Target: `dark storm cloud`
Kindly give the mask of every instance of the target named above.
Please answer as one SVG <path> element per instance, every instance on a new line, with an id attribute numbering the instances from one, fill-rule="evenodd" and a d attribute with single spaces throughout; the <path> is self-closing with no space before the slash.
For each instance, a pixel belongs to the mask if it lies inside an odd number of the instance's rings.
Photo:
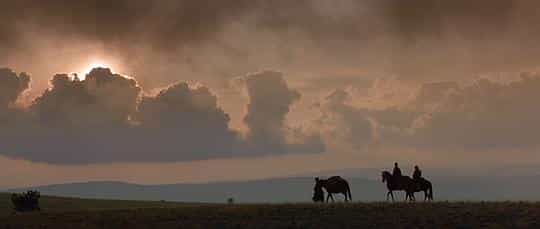
<path id="1" fill-rule="evenodd" d="M 191 86 L 186 83 L 178 83 L 164 89 L 155 96 L 140 96 L 141 89 L 135 80 L 113 73 L 108 68 L 94 68 L 82 81 L 76 75 L 58 74 L 51 79 L 51 87 L 40 96 L 26 109 L 7 111 L 0 110 L 2 115 L 17 113 L 15 122 L 0 122 L 0 137 L 3 141 L 1 152 L 5 156 L 58 164 L 102 163 L 124 161 L 178 161 L 282 154 L 291 153 L 318 153 L 324 151 L 324 145 L 318 136 L 305 134 L 300 130 L 291 131 L 284 121 L 292 103 L 300 97 L 299 93 L 289 88 L 279 72 L 265 72 L 245 77 L 250 100 L 246 122 L 250 128 L 249 136 L 244 138 L 238 131 L 229 128 L 230 117 L 218 105 L 218 98 L 205 86 Z M 18 75 L 6 69 L 0 75 L 0 80 L 11 87 L 4 89 L 6 104 L 11 103 L 28 87 L 29 77 L 24 74 Z M 286 134 L 293 131 L 291 138 Z"/>
<path id="2" fill-rule="evenodd" d="M 16 1 L 2 1 L 0 33 L 0 50 L 10 50 L 14 52 L 32 44 L 37 33 L 41 39 L 64 40 L 74 37 L 81 42 L 98 43 L 107 51 L 116 53 L 136 75 L 155 75 L 156 71 L 144 63 L 153 62 L 159 57 L 172 63 L 164 69 L 173 68 L 168 73 L 174 72 L 174 66 L 180 66 L 193 72 L 217 72 L 229 76 L 266 67 L 269 59 L 277 59 L 278 64 L 297 69 L 311 69 L 324 63 L 327 70 L 359 67 L 375 71 L 396 73 L 403 77 L 417 79 L 458 77 L 454 73 L 464 74 L 505 70 L 514 70 L 532 66 L 540 57 L 540 51 L 535 44 L 540 37 L 539 14 L 534 10 L 540 8 L 540 2 L 524 0 L 483 0 L 475 1 L 413 0 L 409 1 L 395 0 L 344 0 L 332 3 L 323 0 L 275 1 L 253 0 L 213 1 L 209 0 L 153 1 L 134 0 L 130 1 L 83 0 L 79 1 L 51 0 L 46 2 L 36 0 Z M 216 58 L 211 70 L 206 70 L 209 57 Z M 442 76 L 433 76 L 442 69 L 449 73 Z M 248 60 L 254 67 L 247 70 L 244 64 Z M 143 82 L 150 84 L 157 79 L 148 80 L 141 77 Z M 200 50 L 208 48 L 207 53 L 201 54 Z M 156 74 L 165 77 L 171 74 Z M 36 34 L 27 35 L 30 30 Z"/>
<path id="3" fill-rule="evenodd" d="M 387 0 L 388 6 L 386 7 L 393 21 L 395 21 L 395 29 L 408 39 L 420 38 L 423 36 L 430 36 L 440 38 L 444 36 L 445 30 L 449 27 L 453 27 L 458 34 L 468 38 L 476 39 L 491 38 L 492 33 L 498 33 L 502 29 L 506 29 L 514 23 L 515 19 L 513 14 L 518 6 L 523 3 L 527 4 L 538 5 L 531 1 L 507 0 L 478 0 L 474 1 L 462 0 L 449 1 L 441 0 L 413 0 L 407 1 Z"/>
<path id="4" fill-rule="evenodd" d="M 243 9 L 244 1 L 240 0 L 234 2 L 218 2 L 205 0 L 199 1 L 190 1 L 186 0 L 176 1 L 167 0 L 163 1 L 121 0 L 110 1 L 106 0 L 84 0 L 80 1 L 52 0 L 45 2 L 37 0 L 13 1 L 2 1 L 3 13 L 1 17 L 2 21 L 12 23 L 2 23 L 0 30 L 5 33 L 16 32 L 17 26 L 23 26 L 38 25 L 50 28 L 50 32 L 55 32 L 59 34 L 75 34 L 87 39 L 93 39 L 108 42 L 126 42 L 146 39 L 157 45 L 165 41 L 164 46 L 175 40 L 188 41 L 205 37 L 207 33 L 215 32 L 217 26 L 225 21 L 227 17 L 234 15 Z"/>
<path id="5" fill-rule="evenodd" d="M 540 36 L 540 26 L 536 23 L 540 18 L 536 11 L 540 6 L 540 2 L 524 0 L 483 0 L 473 1 L 459 0 L 455 1 L 433 0 L 414 0 L 410 1 L 387 1 L 387 7 L 396 37 L 398 54 L 392 57 L 394 71 L 406 78 L 434 79 L 445 80 L 459 77 L 463 78 L 480 73 L 503 71 L 519 71 L 535 66 L 540 59 L 540 51 L 534 43 Z"/>

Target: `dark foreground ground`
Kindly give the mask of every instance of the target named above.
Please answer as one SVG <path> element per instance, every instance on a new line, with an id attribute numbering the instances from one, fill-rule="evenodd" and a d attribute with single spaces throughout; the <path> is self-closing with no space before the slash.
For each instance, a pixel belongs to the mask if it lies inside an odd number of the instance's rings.
<path id="1" fill-rule="evenodd" d="M 322 204 L 237 205 L 188 204 L 176 203 L 123 201 L 95 200 L 85 200 L 45 197 L 42 202 L 43 212 L 12 215 L 7 200 L 0 195 L 0 228 L 169 228 L 540 228 L 540 203 L 495 202 L 475 203 L 442 202 L 409 204 L 403 203 L 392 204 L 386 203 Z"/>

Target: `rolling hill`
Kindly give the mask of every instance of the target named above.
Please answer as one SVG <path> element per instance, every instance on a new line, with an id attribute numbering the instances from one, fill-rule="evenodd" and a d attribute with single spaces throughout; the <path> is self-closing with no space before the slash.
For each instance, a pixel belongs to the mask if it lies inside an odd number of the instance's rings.
<path id="1" fill-rule="evenodd" d="M 62 184 L 6 190 L 6 192 L 20 192 L 30 189 L 38 190 L 44 195 L 84 198 L 105 199 L 138 200 L 157 201 L 161 200 L 187 202 L 224 203 L 229 198 L 234 198 L 237 203 L 286 203 L 307 202 L 311 201 L 314 182 L 312 177 L 299 177 L 295 178 L 279 178 L 249 181 L 221 182 L 201 184 L 176 184 L 154 185 L 142 185 L 117 182 L 94 182 Z M 532 176 L 522 176 L 520 177 L 437 177 L 431 178 L 434 185 L 434 196 L 436 200 L 449 200 L 462 201 L 489 200 L 494 201 L 519 200 L 536 201 L 540 200 L 540 185 L 537 181 L 540 177 Z M 353 177 L 348 179 L 351 185 L 353 201 L 385 201 L 385 185 L 379 180 L 375 180 Z M 396 197 L 403 200 L 403 194 L 399 193 Z M 422 198 L 423 194 L 417 193 L 417 198 Z"/>

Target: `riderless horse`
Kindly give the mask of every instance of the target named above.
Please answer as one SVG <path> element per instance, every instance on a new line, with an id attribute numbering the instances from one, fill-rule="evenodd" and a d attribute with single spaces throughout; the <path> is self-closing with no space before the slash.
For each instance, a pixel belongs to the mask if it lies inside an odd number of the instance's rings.
<path id="1" fill-rule="evenodd" d="M 316 183 L 314 189 L 314 190 L 318 190 L 319 189 L 324 188 L 328 194 L 326 201 L 327 203 L 331 198 L 334 203 L 334 201 L 333 194 L 342 193 L 345 197 L 345 201 L 352 201 L 352 197 L 349 184 L 347 181 L 339 176 L 334 176 L 327 179 L 323 179 L 315 178 Z"/>

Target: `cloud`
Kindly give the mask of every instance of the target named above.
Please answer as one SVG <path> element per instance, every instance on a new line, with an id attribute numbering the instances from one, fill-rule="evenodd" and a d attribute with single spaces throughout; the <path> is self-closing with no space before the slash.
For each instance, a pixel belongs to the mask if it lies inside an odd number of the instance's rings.
<path id="1" fill-rule="evenodd" d="M 530 68 L 540 60 L 540 51 L 535 44 L 540 36 L 540 31 L 537 27 L 538 15 L 534 11 L 540 4 L 534 1 L 504 0 L 452 1 L 402 0 L 343 0 L 332 5 L 323 0 L 274 1 L 254 0 L 237 0 L 217 3 L 207 0 L 154 1 L 134 0 L 119 0 L 112 3 L 105 0 L 83 0 L 77 1 L 51 0 L 44 4 L 38 0 L 4 2 L 3 8 L 8 9 L 0 17 L 0 50 L 5 54 L 0 59 L 1 64 L 29 69 L 38 85 L 67 64 L 74 70 L 79 62 L 84 62 L 89 50 L 94 55 L 112 59 L 124 68 L 128 74 L 139 76 L 138 81 L 147 88 L 164 86 L 177 80 L 196 80 L 212 86 L 244 73 L 271 66 L 279 66 L 280 70 L 295 74 L 288 81 L 311 81 L 321 88 L 327 84 L 317 80 L 322 77 L 364 78 L 357 75 L 370 76 L 384 74 L 396 75 L 403 79 L 422 80 L 449 80 L 453 78 L 466 78 L 479 73 Z M 47 74 L 40 75 L 43 68 L 50 68 Z M 51 61 L 50 56 L 62 57 Z M 25 16 L 15 13 L 25 11 Z M 154 68 L 158 63 L 162 67 Z"/>
<path id="2" fill-rule="evenodd" d="M 30 109 L 36 116 L 42 125 L 61 128 L 66 127 L 106 126 L 125 125 L 128 121 L 130 115 L 136 110 L 137 102 L 141 88 L 137 85 L 136 81 L 111 72 L 109 68 L 96 68 L 87 74 L 85 80 L 82 81 L 66 74 L 56 74 L 51 81 L 51 88 L 47 90 L 33 102 Z"/>
<path id="3" fill-rule="evenodd" d="M 339 89 L 334 91 L 326 97 L 321 106 L 322 115 L 318 121 L 326 132 L 326 137 L 338 142 L 341 144 L 347 144 L 356 149 L 362 148 L 373 142 L 375 139 L 375 128 L 369 117 L 366 109 L 357 108 L 349 104 L 350 97 L 350 93 L 344 90 Z"/>
<path id="4" fill-rule="evenodd" d="M 135 119 L 139 124 L 136 129 L 141 137 L 137 140 L 143 144 L 133 143 L 137 147 L 132 147 L 132 151 L 141 151 L 154 152 L 146 156 L 148 160 L 188 160 L 229 157 L 233 155 L 241 155 L 238 148 L 241 143 L 240 135 L 234 130 L 229 129 L 229 116 L 217 104 L 217 98 L 206 86 L 191 87 L 186 83 L 182 82 L 173 85 L 163 90 L 157 96 L 147 96 L 143 97 L 138 109 Z"/>
<path id="5" fill-rule="evenodd" d="M 262 144 L 274 145 L 275 144 L 280 145 L 284 143 L 283 133 L 284 129 L 284 123 L 287 113 L 289 113 L 291 105 L 300 98 L 299 92 L 289 89 L 281 73 L 270 71 L 266 71 L 248 75 L 245 79 L 246 87 L 249 98 L 249 103 L 247 106 L 247 113 L 244 120 L 249 129 L 248 137 L 255 141 L 266 142 Z"/>
<path id="6" fill-rule="evenodd" d="M 8 68 L 0 68 L 0 109 L 13 105 L 22 92 L 28 89 L 30 84 L 30 76 L 25 73 L 18 74 L 14 72 Z"/>
<path id="7" fill-rule="evenodd" d="M 264 71 L 250 74 L 243 78 L 249 100 L 247 107 L 247 113 L 243 119 L 249 130 L 246 137 L 247 142 L 255 150 L 259 150 L 264 149 L 265 151 L 278 152 L 282 153 L 292 151 L 302 152 L 303 151 L 320 152 L 324 151 L 324 145 L 316 134 L 310 136 L 303 134 L 301 130 L 296 130 L 286 125 L 286 116 L 290 111 L 293 104 L 301 98 L 301 94 L 297 91 L 289 88 L 281 72 L 273 71 Z M 302 143 L 292 143 L 299 140 Z M 306 142 L 311 142 L 308 144 L 303 144 Z"/>
<path id="8" fill-rule="evenodd" d="M 230 118 L 218 104 L 218 98 L 208 87 L 201 85 L 192 86 L 184 82 L 174 84 L 162 90 L 156 96 L 141 96 L 141 89 L 135 80 L 112 72 L 106 68 L 95 68 L 81 81 L 76 75 L 58 74 L 52 78 L 50 87 L 28 107 L 19 111 L 23 121 L 14 123 L 1 123 L 0 135 L 4 143 L 0 152 L 8 157 L 19 158 L 56 164 L 75 164 L 140 161 L 178 161 L 201 160 L 216 158 L 245 157 L 293 153 L 318 153 L 324 151 L 324 144 L 317 134 L 307 134 L 300 128 L 288 126 L 285 121 L 293 102 L 301 97 L 297 91 L 289 89 L 280 72 L 264 72 L 244 77 L 250 102 L 247 106 L 246 123 L 251 130 L 245 138 L 240 132 L 229 127 Z M 9 71 L 9 79 L 21 79 L 10 83 L 9 103 L 13 103 L 17 97 L 27 86 L 29 78 L 22 73 L 20 77 Z"/>
<path id="9" fill-rule="evenodd" d="M 485 78 L 481 78 L 469 84 L 462 84 L 447 81 L 421 84 L 414 96 L 408 103 L 382 108 L 375 108 L 354 106 L 349 103 L 350 93 L 344 90 L 337 90 L 327 97 L 321 108 L 323 112 L 322 121 L 327 124 L 327 128 L 333 131 L 331 136 L 338 136 L 344 141 L 355 147 L 363 147 L 373 145 L 401 148 L 427 149 L 432 151 L 463 150 L 486 150 L 532 148 L 538 146 L 537 138 L 540 127 L 540 110 L 536 104 L 536 99 L 540 94 L 540 75 L 531 73 L 522 73 L 519 79 L 509 82 L 499 82 Z"/>
<path id="10" fill-rule="evenodd" d="M 538 145 L 536 138 L 539 133 L 540 110 L 536 104 L 535 98 L 540 95 L 540 75 L 524 73 L 519 80 L 508 83 L 501 83 L 486 79 L 480 79 L 469 85 L 458 88 L 449 89 L 447 95 L 441 99 L 433 111 L 418 117 L 416 121 L 419 125 L 414 126 L 414 142 L 420 145 L 434 147 L 490 148 L 529 147 Z"/>
<path id="11" fill-rule="evenodd" d="M 475 150 L 538 147 L 536 137 L 540 128 L 540 110 L 535 104 L 540 92 L 540 74 L 524 73 L 517 79 L 509 81 L 499 81 L 483 78 L 468 83 L 448 81 L 425 83 L 418 85 L 411 97 L 399 102 L 363 103 L 355 103 L 355 96 L 374 96 L 363 100 L 395 100 L 390 88 L 383 95 L 370 93 L 354 93 L 352 88 L 334 90 L 319 103 L 321 117 L 306 117 L 305 122 L 292 125 L 286 118 L 302 96 L 297 90 L 290 88 L 283 73 L 276 71 L 265 71 L 248 74 L 235 80 L 242 83 L 248 99 L 243 120 L 247 128 L 245 134 L 229 127 L 230 117 L 219 105 L 219 97 L 209 88 L 201 84 L 175 83 L 163 89 L 155 95 L 141 95 L 142 89 L 135 80 L 112 72 L 105 68 L 95 68 L 82 81 L 73 75 L 57 74 L 52 78 L 50 87 L 27 107 L 14 106 L 17 99 L 29 86 L 30 79 L 28 75 L 5 70 L 0 75 L 1 85 L 10 85 L 2 91 L 3 106 L 1 110 L 0 137 L 3 141 L 0 153 L 9 157 L 59 164 L 79 164 L 136 161 L 183 161 L 323 152 L 347 148 L 353 151 L 366 150 L 378 146 L 446 151 L 450 149 Z M 396 79 L 391 86 L 400 92 L 395 95 L 404 95 L 403 89 Z M 381 82 L 376 80 L 373 87 L 381 88 Z"/>
<path id="12" fill-rule="evenodd" d="M 18 74 L 14 72 L 8 68 L 0 68 L 0 128 L 2 127 L 6 130 L 11 129 L 17 126 L 16 124 L 22 122 L 22 120 L 26 118 L 24 112 L 21 112 L 20 107 L 16 105 L 17 99 L 21 96 L 23 92 L 29 88 L 30 84 L 30 76 L 25 73 Z"/>
<path id="13" fill-rule="evenodd" d="M 115 151 L 122 150 L 124 144 L 130 142 L 125 136 L 131 127 L 129 122 L 130 116 L 136 109 L 140 89 L 135 80 L 116 74 L 105 68 L 96 68 L 86 75 L 86 79 L 81 81 L 77 77 L 64 74 L 56 74 L 51 81 L 51 88 L 34 100 L 30 106 L 20 112 L 26 119 L 21 120 L 9 129 L 1 130 L 4 143 L 1 150 L 7 156 L 54 163 L 72 163 L 105 162 L 112 160 L 119 160 L 125 157 Z"/>

